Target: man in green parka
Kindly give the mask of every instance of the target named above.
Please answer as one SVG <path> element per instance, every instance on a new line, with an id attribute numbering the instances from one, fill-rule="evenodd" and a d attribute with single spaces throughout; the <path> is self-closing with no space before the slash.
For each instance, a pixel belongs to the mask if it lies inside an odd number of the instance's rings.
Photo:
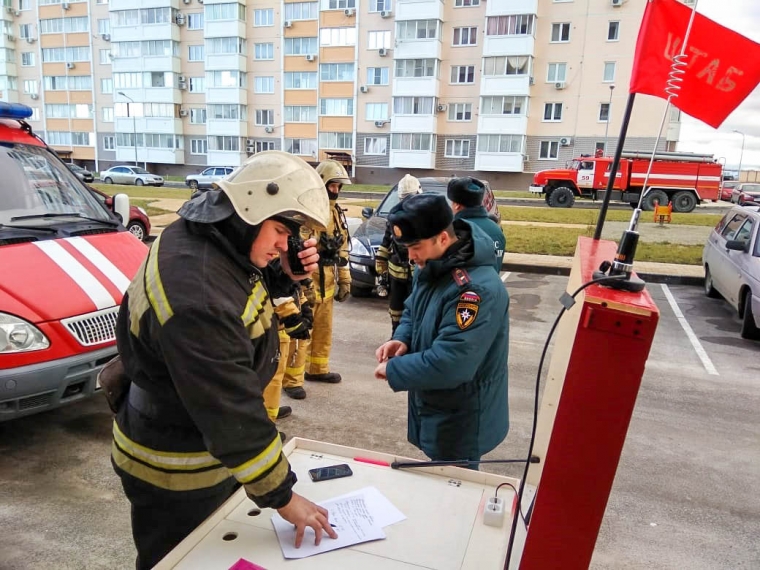
<path id="1" fill-rule="evenodd" d="M 451 203 L 451 207 L 455 214 L 454 219 L 466 219 L 484 231 L 493 241 L 495 256 L 494 266 L 497 272 L 501 270 L 505 249 L 506 240 L 500 225 L 490 217 L 486 209 L 482 204 L 485 192 L 485 186 L 481 181 L 470 177 L 463 177 L 450 180 L 447 187 L 447 196 Z"/>
<path id="2" fill-rule="evenodd" d="M 453 220 L 453 214 L 442 194 L 423 193 L 409 198 L 392 209 L 388 216 L 395 240 L 407 247 L 410 259 L 418 266 L 412 294 L 406 301 L 401 321 L 392 339 L 378 348 L 376 354 L 379 364 L 375 371 L 376 378 L 385 379 L 394 391 L 408 391 L 408 440 L 434 460 L 467 460 L 475 462 L 505 439 L 509 428 L 507 391 L 508 371 L 508 294 L 494 267 L 493 241 L 476 226 L 464 220 Z"/>

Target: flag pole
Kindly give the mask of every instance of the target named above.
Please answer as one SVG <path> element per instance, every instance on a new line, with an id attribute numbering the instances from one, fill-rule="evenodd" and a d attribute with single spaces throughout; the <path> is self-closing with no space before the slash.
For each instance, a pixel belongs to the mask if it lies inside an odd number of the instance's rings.
<path id="1" fill-rule="evenodd" d="M 635 93 L 629 93 L 629 94 L 623 118 L 617 145 L 609 176 L 607 183 L 606 192 L 601 206 L 593 239 L 597 241 L 601 239 L 602 232 L 614 184 L 619 166 L 624 144 L 627 134 L 635 98 Z"/>

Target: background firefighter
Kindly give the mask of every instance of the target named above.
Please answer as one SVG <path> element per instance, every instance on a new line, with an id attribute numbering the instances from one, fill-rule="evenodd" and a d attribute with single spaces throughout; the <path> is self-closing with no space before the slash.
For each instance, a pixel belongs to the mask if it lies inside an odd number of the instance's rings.
<path id="1" fill-rule="evenodd" d="M 410 295 L 412 288 L 412 269 L 409 262 L 407 247 L 394 241 L 390 222 L 387 222 L 384 236 L 380 247 L 376 255 L 375 269 L 378 275 L 388 284 L 389 294 L 389 310 L 392 326 L 392 334 L 396 331 L 402 316 L 406 298 Z M 419 180 L 408 174 L 399 181 L 397 189 L 399 201 L 422 192 Z"/>
<path id="2" fill-rule="evenodd" d="M 307 396 L 304 387 L 303 389 L 307 351 L 309 344 L 309 340 L 292 337 L 289 342 L 286 352 L 284 377 L 282 383 L 282 387 L 288 396 L 294 399 L 303 399 Z M 307 291 L 309 298 L 314 299 L 312 288 L 314 283 L 309 279 L 300 283 L 299 300 L 302 314 L 309 325 L 309 329 L 313 328 L 314 317 L 312 304 L 307 298 Z"/>
<path id="3" fill-rule="evenodd" d="M 327 228 L 318 234 L 319 268 L 312 276 L 314 298 L 308 300 L 313 303 L 314 322 L 310 340 L 303 348 L 306 352 L 306 365 L 305 380 L 332 383 L 338 383 L 342 380 L 339 373 L 330 372 L 329 359 L 332 345 L 333 315 L 334 300 L 341 302 L 349 297 L 351 280 L 348 262 L 349 238 L 347 224 L 343 211 L 337 201 L 342 186 L 351 182 L 343 166 L 334 160 L 325 160 L 318 165 L 316 171 L 322 179 L 329 199 L 331 216 Z"/>

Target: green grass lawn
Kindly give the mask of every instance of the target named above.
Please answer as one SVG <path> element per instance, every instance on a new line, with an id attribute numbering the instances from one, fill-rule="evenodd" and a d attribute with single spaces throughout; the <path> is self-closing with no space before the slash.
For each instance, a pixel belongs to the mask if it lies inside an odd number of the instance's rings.
<path id="1" fill-rule="evenodd" d="M 523 221 L 566 224 L 582 224 L 595 226 L 597 222 L 598 210 L 580 209 L 547 208 L 541 207 L 504 206 L 499 206 L 503 221 Z M 701 214 L 693 213 L 673 213 L 672 224 L 714 227 L 721 218 L 721 214 Z M 633 210 L 608 210 L 605 221 L 629 222 Z M 653 212 L 643 212 L 638 223 L 654 223 Z"/>
<path id="2" fill-rule="evenodd" d="M 130 198 L 130 206 L 142 207 L 146 212 L 148 216 L 155 216 L 168 213 L 174 213 L 169 210 L 154 207 L 150 205 L 153 201 L 152 199 L 148 199 Z"/>
<path id="3" fill-rule="evenodd" d="M 344 185 L 343 190 L 353 192 L 376 192 L 385 194 L 391 189 L 392 185 L 383 185 L 361 184 L 353 184 L 349 185 Z"/>
<path id="4" fill-rule="evenodd" d="M 112 185 L 97 183 L 91 185 L 110 196 L 119 193 L 127 194 L 130 198 L 144 198 L 148 199 L 152 198 L 156 199 L 165 198 L 190 199 L 191 190 L 188 188 L 173 188 L 125 185 Z"/>
<path id="5" fill-rule="evenodd" d="M 519 199 L 528 198 L 539 199 L 543 199 L 543 195 L 524 191 L 495 190 L 494 195 L 498 198 L 508 198 Z"/>

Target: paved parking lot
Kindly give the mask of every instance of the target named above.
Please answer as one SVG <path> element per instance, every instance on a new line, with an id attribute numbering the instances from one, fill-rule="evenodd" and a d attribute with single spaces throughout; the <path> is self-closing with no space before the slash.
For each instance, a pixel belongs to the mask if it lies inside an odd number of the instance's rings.
<path id="1" fill-rule="evenodd" d="M 725 303 L 705 298 L 700 288 L 651 284 L 648 288 L 662 315 L 591 567 L 600 569 L 659 568 L 675 569 L 760 568 L 760 498 L 752 486 L 760 472 L 760 344 L 739 339 L 739 320 Z M 130 535 L 128 507 L 109 462 L 111 416 L 103 399 L 97 398 L 68 408 L 0 425 L 0 568 L 112 569 L 132 567 L 134 554 Z M 390 323 L 382 299 L 353 299 L 337 306 L 333 369 L 345 375 L 341 385 L 307 385 L 308 399 L 296 403 L 284 397 L 283 404 L 293 404 L 294 414 L 278 426 L 288 434 L 422 458 L 421 454 L 406 442 L 406 397 L 372 378 L 374 349 L 390 335 Z M 520 457 L 527 451 L 535 373 L 544 338 L 556 314 L 567 278 L 533 274 L 510 274 L 506 280 L 511 297 L 510 400 L 511 429 L 507 439 L 488 459 Z M 488 466 L 488 470 L 519 477 L 519 467 Z M 684 330 L 684 321 L 693 333 L 691 339 Z"/>

